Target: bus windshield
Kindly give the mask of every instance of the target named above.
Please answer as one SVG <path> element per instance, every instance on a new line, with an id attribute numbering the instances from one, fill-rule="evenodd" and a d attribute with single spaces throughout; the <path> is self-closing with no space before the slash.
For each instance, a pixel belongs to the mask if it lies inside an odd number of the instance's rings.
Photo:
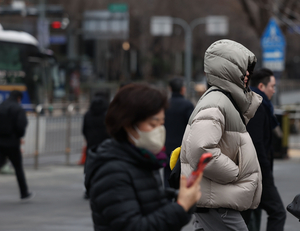
<path id="1" fill-rule="evenodd" d="M 30 44 L 10 42 L 4 41 L 0 41 L 0 102 L 7 98 L 11 90 L 19 90 L 23 92 L 23 97 L 22 104 L 35 104 L 42 103 L 42 99 L 45 99 L 44 88 L 46 79 L 43 79 L 44 74 L 43 71 L 43 62 L 47 59 L 44 59 L 43 55 L 37 46 Z"/>
<path id="2" fill-rule="evenodd" d="M 22 62 L 21 55 L 21 49 L 22 47 L 20 45 L 7 43 L 0 42 L 0 84 L 24 84 L 24 79 L 25 77 L 24 66 Z"/>

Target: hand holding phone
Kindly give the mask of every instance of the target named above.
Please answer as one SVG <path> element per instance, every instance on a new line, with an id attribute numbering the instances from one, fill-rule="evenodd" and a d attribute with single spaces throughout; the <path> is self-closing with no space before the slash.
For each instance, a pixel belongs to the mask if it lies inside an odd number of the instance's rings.
<path id="1" fill-rule="evenodd" d="M 212 154 L 210 153 L 205 153 L 200 157 L 199 162 L 197 166 L 197 169 L 191 173 L 187 180 L 187 187 L 190 187 L 194 183 L 197 178 L 203 171 L 205 167 L 212 158 Z"/>

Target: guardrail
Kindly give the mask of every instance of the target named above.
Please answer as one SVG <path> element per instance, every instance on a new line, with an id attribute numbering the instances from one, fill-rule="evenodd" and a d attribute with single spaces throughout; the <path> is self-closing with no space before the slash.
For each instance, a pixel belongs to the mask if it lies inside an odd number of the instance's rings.
<path id="1" fill-rule="evenodd" d="M 295 134 L 296 134 L 300 133 L 300 105 L 283 105 L 278 108 L 288 114 L 290 127 L 290 133 Z"/>
<path id="2" fill-rule="evenodd" d="M 83 114 L 87 111 L 89 103 L 83 104 L 60 104 L 52 105 L 48 104 L 35 106 L 35 112 L 28 112 L 28 125 L 22 146 L 23 156 L 34 156 L 34 166 L 37 170 L 39 163 L 39 157 L 47 155 L 64 154 L 66 159 L 65 163 L 70 165 L 70 155 L 81 152 L 85 142 L 82 133 Z M 294 143 L 300 148 L 300 138 L 298 135 L 300 132 L 300 105 L 285 105 L 277 108 L 285 113 L 284 120 L 282 122 L 283 135 L 282 144 L 283 147 L 290 146 L 296 147 Z M 296 135 L 296 136 L 289 139 L 290 135 Z"/>
<path id="3" fill-rule="evenodd" d="M 82 148 L 85 144 L 85 142 L 82 133 L 82 128 L 83 114 L 87 109 L 86 105 L 72 104 L 64 105 L 63 104 L 50 107 L 47 105 L 37 105 L 35 108 L 35 112 L 29 112 L 27 116 L 28 120 L 28 125 L 22 146 L 23 156 L 34 156 L 34 166 L 37 170 L 39 163 L 39 157 L 45 155 L 52 155 L 62 153 L 64 153 L 66 158 L 66 165 L 70 164 L 70 154 L 81 152 Z"/>

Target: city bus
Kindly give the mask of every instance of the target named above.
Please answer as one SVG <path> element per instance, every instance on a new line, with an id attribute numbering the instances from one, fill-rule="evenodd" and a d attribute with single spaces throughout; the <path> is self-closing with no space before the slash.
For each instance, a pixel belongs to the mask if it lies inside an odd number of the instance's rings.
<path id="1" fill-rule="evenodd" d="M 7 98 L 11 90 L 19 90 L 23 92 L 22 106 L 28 110 L 33 109 L 34 105 L 43 103 L 47 103 L 53 80 L 53 72 L 52 70 L 55 66 L 55 58 L 51 53 L 41 52 L 38 42 L 33 36 L 25 32 L 6 30 L 4 30 L 0 24 L 0 103 Z"/>

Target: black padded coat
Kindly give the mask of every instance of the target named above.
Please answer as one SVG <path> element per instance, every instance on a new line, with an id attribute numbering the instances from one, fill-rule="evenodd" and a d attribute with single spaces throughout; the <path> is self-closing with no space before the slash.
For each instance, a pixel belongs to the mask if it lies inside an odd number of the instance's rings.
<path id="1" fill-rule="evenodd" d="M 18 102 L 16 98 L 13 98 L 13 96 L 10 96 L 9 98 L 0 104 L 0 146 L 3 147 L 19 147 L 20 145 L 20 140 L 25 134 L 26 129 L 28 122 L 25 111 L 22 107 Z"/>
<path id="2" fill-rule="evenodd" d="M 190 221 L 190 215 L 186 213 L 182 207 L 176 203 L 168 200 L 164 191 L 162 185 L 157 165 L 153 163 L 150 159 L 144 157 L 137 148 L 128 143 L 120 143 L 112 139 L 108 139 L 97 147 L 89 150 L 89 158 L 87 162 L 87 169 L 85 183 L 88 192 L 90 196 L 90 203 L 95 231 L 149 231 L 153 230 L 158 231 L 179 230 Z"/>
<path id="3" fill-rule="evenodd" d="M 99 144 L 106 139 L 110 137 L 109 136 L 106 130 L 105 121 L 105 116 L 108 106 L 108 105 L 104 98 L 98 97 L 93 100 L 89 109 L 84 116 L 82 132 L 86 140 L 88 149 L 93 146 Z"/>
<path id="4" fill-rule="evenodd" d="M 177 93 L 173 93 L 171 98 L 169 101 L 169 108 L 166 110 L 165 115 L 166 140 L 165 146 L 166 148 L 166 153 L 167 153 L 169 157 L 174 149 L 181 146 L 183 136 L 191 114 L 193 112 L 194 108 L 193 104 L 182 96 L 181 94 Z"/>

